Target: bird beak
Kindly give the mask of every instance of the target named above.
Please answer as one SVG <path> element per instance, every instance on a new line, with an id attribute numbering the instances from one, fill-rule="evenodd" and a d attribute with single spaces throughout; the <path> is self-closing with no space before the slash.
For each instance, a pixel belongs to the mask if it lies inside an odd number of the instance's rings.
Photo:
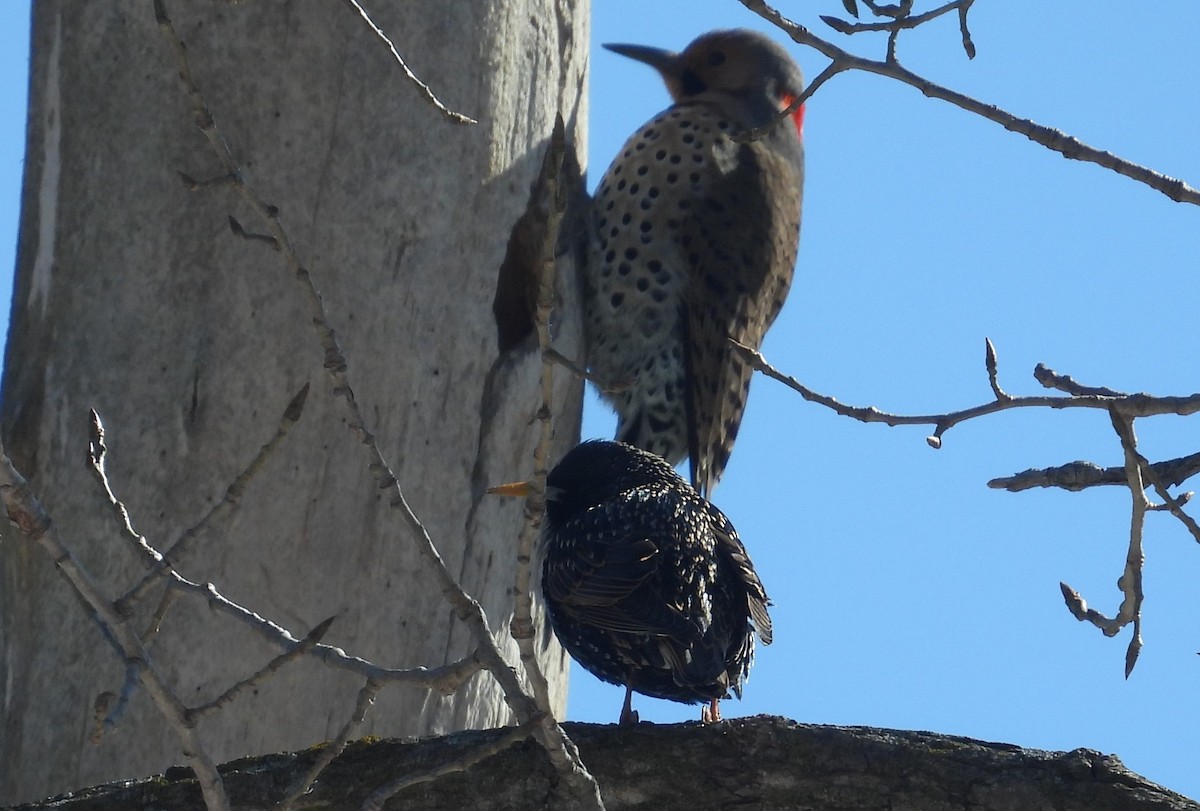
<path id="1" fill-rule="evenodd" d="M 604 44 L 603 48 L 651 66 L 665 76 L 672 75 L 677 72 L 677 64 L 678 54 L 668 50 L 632 44 Z"/>
<path id="2" fill-rule="evenodd" d="M 514 497 L 527 497 L 531 490 L 531 484 L 527 481 L 522 481 L 498 485 L 487 488 L 486 493 L 491 494 Z"/>
<path id="3" fill-rule="evenodd" d="M 674 100 L 678 101 L 680 97 L 682 71 L 679 64 L 679 54 L 668 50 L 639 45 L 625 44 L 604 44 L 603 47 L 611 51 L 651 66 L 659 73 L 667 87 L 669 93 Z"/>

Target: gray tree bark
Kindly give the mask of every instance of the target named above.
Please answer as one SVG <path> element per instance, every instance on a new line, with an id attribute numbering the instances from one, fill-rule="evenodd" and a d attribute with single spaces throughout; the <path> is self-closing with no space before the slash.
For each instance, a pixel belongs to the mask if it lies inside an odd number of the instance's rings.
<path id="1" fill-rule="evenodd" d="M 194 123 L 174 59 L 147 0 L 83 3 L 41 0 L 34 7 L 30 115 L 17 275 L 0 413 L 4 443 L 79 558 L 110 596 L 120 594 L 145 572 L 120 536 L 86 464 L 88 408 L 97 410 L 108 428 L 109 473 L 138 530 L 160 548 L 201 517 L 271 435 L 286 403 L 306 381 L 314 385 L 303 418 L 247 490 L 232 520 L 208 533 L 180 570 L 301 636 L 326 617 L 337 616 L 324 641 L 388 667 L 433 666 L 459 659 L 474 649 L 365 465 L 322 369 L 322 350 L 284 264 L 269 246 L 231 234 L 228 217 L 261 231 L 247 206 L 220 184 L 189 191 L 178 174 L 211 179 L 222 171 Z M 484 497 L 486 485 L 530 476 L 540 364 L 530 336 L 501 351 L 492 305 L 512 229 L 523 211 L 557 112 L 578 145 L 586 119 L 587 2 L 577 0 L 379 2 L 370 9 L 412 67 L 449 106 L 480 120 L 474 127 L 452 126 L 429 106 L 353 10 L 325 0 L 238 4 L 167 2 L 194 72 L 230 148 L 263 198 L 279 207 L 281 220 L 322 293 L 367 418 L 411 505 L 465 588 L 481 602 L 509 662 L 518 662 L 508 630 L 521 506 Z M 179 745 L 142 694 L 116 730 L 92 745 L 93 702 L 101 692 L 120 690 L 125 671 L 46 556 L 6 525 L 2 531 L 0 683 L 7 685 L 0 737 L 0 802 L 30 800 L 83 785 L 160 771 L 180 760 Z M 253 694 L 203 722 L 201 736 L 216 759 L 306 747 L 334 736 L 351 711 L 361 679 L 307 660 L 287 667 Z M 213 616 L 201 605 L 180 601 L 172 607 L 150 654 L 186 704 L 204 702 L 278 653 L 262 640 Z M 390 687 L 379 696 L 361 734 L 411 735 L 504 724 L 511 718 L 493 678 L 481 673 L 450 697 Z M 559 374 L 554 459 L 578 439 L 581 384 Z M 560 277 L 562 313 L 556 344 L 568 354 L 578 347 L 573 278 Z M 542 657 L 559 714 L 564 706 L 567 659 L 545 631 Z M 155 599 L 133 621 L 145 628 Z"/>
<path id="2" fill-rule="evenodd" d="M 869 728 L 804 725 L 778 717 L 760 716 L 707 725 L 640 725 L 635 728 L 573 724 L 565 725 L 599 783 L 607 809 L 670 811 L 735 807 L 772 810 L 871 811 L 886 809 L 934 811 L 1200 811 L 1200 804 L 1152 783 L 1126 769 L 1117 757 L 1089 750 L 1046 752 L 946 735 Z M 387 806 L 412 811 L 454 811 L 479 808 L 524 810 L 547 807 L 556 777 L 540 747 L 530 741 L 482 761 L 468 771 L 449 774 L 407 788 Z M 357 811 L 375 786 L 445 764 L 500 737 L 496 731 L 480 731 L 414 742 L 386 741 L 355 744 L 334 762 L 298 808 Z M 170 808 L 179 811 L 203 811 L 198 789 L 188 770 L 180 769 L 154 780 L 91 789 L 61 800 L 13 811 L 110 811 L 138 808 Z M 279 788 L 304 771 L 317 753 L 305 752 L 230 763 L 221 768 L 235 811 L 268 811 L 279 799 Z"/>

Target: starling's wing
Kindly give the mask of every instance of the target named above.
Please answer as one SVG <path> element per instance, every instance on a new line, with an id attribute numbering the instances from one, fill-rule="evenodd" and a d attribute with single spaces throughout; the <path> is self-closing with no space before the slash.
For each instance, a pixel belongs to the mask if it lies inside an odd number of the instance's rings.
<path id="1" fill-rule="evenodd" d="M 738 357 L 729 339 L 756 349 L 781 308 L 790 286 L 797 253 L 803 173 L 802 153 L 797 144 L 781 145 L 770 137 L 741 145 L 715 131 L 705 135 L 711 157 L 703 166 L 695 189 L 696 197 L 678 231 L 679 246 L 690 277 L 684 315 L 687 406 L 692 483 L 706 498 L 720 478 L 729 459 L 746 404 L 752 370 Z"/>
<path id="2" fill-rule="evenodd" d="M 711 503 L 707 507 L 717 542 L 718 555 L 729 563 L 736 575 L 746 600 L 746 606 L 758 636 L 764 644 L 771 644 L 773 635 L 772 622 L 768 613 L 770 602 L 763 585 L 744 546 L 732 524 L 722 512 Z"/>
<path id="3" fill-rule="evenodd" d="M 687 641 L 699 635 L 701 629 L 663 592 L 660 568 L 671 565 L 663 560 L 662 550 L 678 543 L 669 536 L 671 529 L 670 491 L 652 495 L 631 491 L 588 511 L 567 523 L 559 534 L 574 539 L 572 544 L 558 546 L 562 553 L 546 560 L 542 583 L 548 599 L 576 621 L 609 631 L 667 637 Z"/>

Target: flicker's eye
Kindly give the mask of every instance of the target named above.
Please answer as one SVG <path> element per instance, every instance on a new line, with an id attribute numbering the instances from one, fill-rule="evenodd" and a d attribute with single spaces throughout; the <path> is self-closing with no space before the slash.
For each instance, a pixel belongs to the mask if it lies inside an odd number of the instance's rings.
<path id="1" fill-rule="evenodd" d="M 726 55 L 721 51 L 713 51 L 708 56 L 707 61 L 710 66 L 718 66 L 722 64 L 726 61 Z"/>

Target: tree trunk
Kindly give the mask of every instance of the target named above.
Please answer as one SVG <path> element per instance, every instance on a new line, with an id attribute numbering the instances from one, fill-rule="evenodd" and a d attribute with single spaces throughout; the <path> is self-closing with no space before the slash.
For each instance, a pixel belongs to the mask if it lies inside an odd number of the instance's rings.
<path id="1" fill-rule="evenodd" d="M 320 344 L 287 267 L 267 243 L 231 234 L 230 216 L 251 233 L 265 229 L 227 183 L 190 190 L 179 178 L 214 179 L 223 171 L 194 121 L 175 58 L 146 0 L 87 3 L 41 0 L 34 6 L 30 117 L 17 274 L 0 415 L 4 443 L 80 560 L 114 598 L 144 574 L 85 464 L 89 407 L 98 411 L 108 429 L 109 475 L 137 530 L 161 550 L 204 515 L 272 433 L 287 402 L 308 381 L 314 386 L 303 417 L 246 491 L 232 519 L 204 534 L 179 571 L 302 636 L 326 617 L 337 616 L 324 641 L 386 667 L 434 666 L 461 658 L 474 648 L 367 468 L 340 401 L 330 395 Z M 409 501 L 465 589 L 479 600 L 510 663 L 518 659 L 508 632 L 521 506 L 484 497 L 486 485 L 529 476 L 537 426 L 539 358 L 530 337 L 501 352 L 492 308 L 500 268 L 558 111 L 577 145 L 585 120 L 586 2 L 418 0 L 367 7 L 413 69 L 447 105 L 480 120 L 475 126 L 453 126 L 428 104 L 352 8 L 325 0 L 235 4 L 166 2 L 197 82 L 246 177 L 278 215 L 321 293 L 347 359 L 355 394 Z M 0 733 L 0 801 L 29 800 L 90 783 L 152 773 L 180 761 L 179 746 L 143 693 L 136 695 L 117 729 L 92 745 L 93 705 L 100 692 L 119 691 L 126 671 L 43 552 L 5 526 L 3 532 L 2 659 L 6 709 Z M 351 712 L 362 679 L 304 659 L 203 723 L 200 734 L 215 759 L 305 747 L 334 736 Z M 280 651 L 194 602 L 179 600 L 148 647 L 155 662 L 186 704 L 206 702 Z M 412 735 L 505 724 L 511 717 L 493 678 L 479 673 L 451 697 L 393 687 L 380 694 L 361 734 Z M 554 459 L 577 440 L 582 384 L 558 374 Z M 567 660 L 543 626 L 542 656 L 558 713 L 564 708 Z M 574 280 L 560 273 L 561 351 L 578 354 Z M 145 628 L 158 599 L 151 598 L 132 622 Z"/>

